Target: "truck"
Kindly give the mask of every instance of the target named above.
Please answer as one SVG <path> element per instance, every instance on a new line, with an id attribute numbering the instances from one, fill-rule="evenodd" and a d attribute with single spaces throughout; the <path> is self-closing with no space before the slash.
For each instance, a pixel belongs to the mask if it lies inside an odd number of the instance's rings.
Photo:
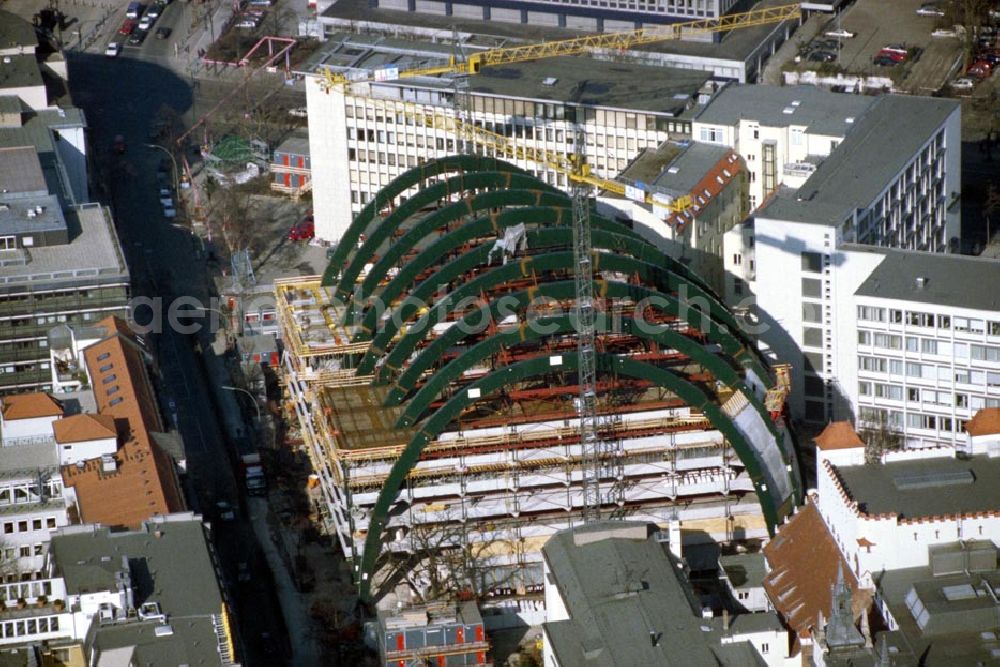
<path id="1" fill-rule="evenodd" d="M 266 495 L 267 489 L 267 485 L 263 466 L 260 455 L 257 451 L 253 453 L 245 454 L 241 456 L 241 474 L 246 492 L 250 496 L 261 496 Z"/>

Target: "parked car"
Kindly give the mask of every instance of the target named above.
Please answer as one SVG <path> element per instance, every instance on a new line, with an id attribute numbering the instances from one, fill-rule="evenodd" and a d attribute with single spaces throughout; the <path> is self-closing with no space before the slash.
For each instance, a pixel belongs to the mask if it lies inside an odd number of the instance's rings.
<path id="1" fill-rule="evenodd" d="M 898 63 L 904 62 L 907 60 L 907 56 L 897 51 L 883 49 L 876 54 L 879 57 L 887 57 L 892 59 Z"/>
<path id="2" fill-rule="evenodd" d="M 295 224 L 290 230 L 287 238 L 292 241 L 307 240 L 314 238 L 315 234 L 313 218 L 310 216 Z"/>
<path id="3" fill-rule="evenodd" d="M 293 108 L 288 111 L 289 115 L 295 117 L 304 118 L 308 117 L 308 112 L 306 107 L 301 107 L 299 108 Z"/>
<path id="4" fill-rule="evenodd" d="M 164 207 L 163 210 L 163 217 L 167 219 L 172 219 L 176 218 L 176 210 L 172 207 L 168 208 Z"/>
<path id="5" fill-rule="evenodd" d="M 949 38 L 958 37 L 958 32 L 953 28 L 939 28 L 932 31 L 931 36 L 939 38 Z"/>
<path id="6" fill-rule="evenodd" d="M 838 29 L 826 32 L 825 35 L 829 37 L 842 38 L 850 39 L 856 36 L 856 33 L 851 32 L 842 28 L 838 28 Z"/>
<path id="7" fill-rule="evenodd" d="M 835 62 L 837 59 L 837 55 L 828 51 L 815 51 L 808 56 L 808 60 L 812 62 L 817 62 L 824 63 Z"/>
<path id="8" fill-rule="evenodd" d="M 898 61 L 890 57 L 881 55 L 876 55 L 873 60 L 873 64 L 877 66 L 888 67 L 892 67 L 898 64 Z"/>
<path id="9" fill-rule="evenodd" d="M 976 83 L 973 79 L 966 77 L 962 77 L 951 82 L 951 87 L 957 90 L 972 90 Z"/>
<path id="10" fill-rule="evenodd" d="M 121 50 L 121 44 L 118 42 L 108 42 L 105 52 L 105 55 L 109 57 L 116 57 L 120 54 Z"/>
<path id="11" fill-rule="evenodd" d="M 156 39 L 168 39 L 172 32 L 171 28 L 167 27 L 161 27 L 156 29 L 155 35 Z"/>
<path id="12" fill-rule="evenodd" d="M 821 40 L 814 40 L 811 44 L 812 47 L 818 49 L 835 51 L 840 49 L 840 43 L 835 39 L 823 39 Z"/>
<path id="13" fill-rule="evenodd" d="M 139 22 L 137 26 L 138 30 L 143 31 L 148 31 L 152 27 L 154 20 L 147 15 L 142 17 Z"/>
<path id="14" fill-rule="evenodd" d="M 889 51 L 901 54 L 905 56 L 908 55 L 909 51 L 905 44 L 890 44 L 883 47 L 881 51 Z"/>
<path id="15" fill-rule="evenodd" d="M 966 70 L 966 74 L 981 79 L 987 78 L 991 75 L 992 67 L 989 62 L 980 60 L 975 62 Z"/>
<path id="16" fill-rule="evenodd" d="M 235 511 L 231 504 L 225 501 L 220 501 L 216 503 L 217 515 L 221 521 L 230 522 L 234 521 L 236 517 Z"/>
<path id="17" fill-rule="evenodd" d="M 980 53 L 976 56 L 977 60 L 985 61 L 989 63 L 992 67 L 996 67 L 1000 62 L 1000 54 L 996 53 L 986 52 L 984 53 Z"/>
<path id="18" fill-rule="evenodd" d="M 161 10 L 160 5 L 156 4 L 152 4 L 147 10 L 145 16 L 150 18 L 154 20 L 160 16 Z"/>
<path id="19" fill-rule="evenodd" d="M 172 199 L 169 195 L 165 196 L 161 192 L 160 198 L 160 202 L 161 206 L 165 209 L 170 208 L 174 208 L 174 204 Z"/>
<path id="20" fill-rule="evenodd" d="M 128 44 L 130 45 L 137 46 L 142 44 L 145 38 L 147 33 L 143 31 L 137 30 L 131 34 L 131 35 L 128 39 Z"/>
<path id="21" fill-rule="evenodd" d="M 121 25 L 118 32 L 123 35 L 129 36 L 136 30 L 137 22 L 131 19 L 127 19 Z"/>
<path id="22" fill-rule="evenodd" d="M 919 16 L 930 17 L 941 17 L 945 16 L 945 12 L 938 6 L 929 4 L 924 4 L 916 12 Z"/>
<path id="23" fill-rule="evenodd" d="M 260 21 L 256 21 L 247 19 L 243 19 L 235 24 L 235 27 L 241 29 L 253 29 L 258 27 Z"/>

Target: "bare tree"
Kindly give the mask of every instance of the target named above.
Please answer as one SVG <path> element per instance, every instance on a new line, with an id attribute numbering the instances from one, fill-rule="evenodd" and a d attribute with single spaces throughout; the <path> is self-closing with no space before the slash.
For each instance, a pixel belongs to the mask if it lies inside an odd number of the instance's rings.
<path id="1" fill-rule="evenodd" d="M 388 560 L 388 579 L 401 572 L 422 603 L 444 599 L 478 598 L 487 594 L 486 588 L 510 584 L 518 573 L 518 568 L 500 568 L 489 563 L 491 556 L 503 552 L 512 552 L 516 546 L 510 540 L 499 537 L 471 542 L 467 539 L 469 526 L 458 520 L 457 512 L 448 511 L 442 519 L 433 523 L 413 521 L 406 536 L 412 553 L 408 556 L 391 555 Z"/>
<path id="2" fill-rule="evenodd" d="M 865 444 L 865 460 L 866 464 L 874 465 L 881 464 L 883 455 L 888 452 L 897 451 L 903 447 L 903 437 L 901 432 L 889 422 L 888 413 L 884 410 L 879 410 L 868 419 L 862 423 L 858 431 L 859 435 Z"/>

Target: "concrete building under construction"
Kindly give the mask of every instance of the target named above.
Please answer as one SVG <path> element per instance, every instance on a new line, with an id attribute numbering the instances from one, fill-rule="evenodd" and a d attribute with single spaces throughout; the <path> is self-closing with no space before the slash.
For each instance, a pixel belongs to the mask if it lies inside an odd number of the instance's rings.
<path id="1" fill-rule="evenodd" d="M 364 598 L 387 576 L 386 566 L 433 551 L 460 555 L 465 583 L 476 594 L 541 592 L 541 545 L 557 531 L 583 521 L 585 470 L 598 470 L 602 515 L 667 524 L 679 522 L 686 539 L 730 540 L 768 536 L 799 501 L 801 487 L 790 434 L 782 418 L 785 369 L 770 369 L 751 338 L 703 280 L 621 222 L 591 213 L 595 306 L 598 433 L 608 453 L 591 462 L 584 454 L 579 435 L 572 202 L 566 194 L 505 161 L 475 156 L 453 156 L 427 162 L 402 174 L 370 200 L 343 236 L 324 275 L 276 282 L 278 312 L 285 344 L 283 367 L 288 411 L 294 412 L 314 467 L 313 496 L 326 527 L 351 561 Z M 410 583 L 422 594 L 441 583 L 436 572 L 408 569 Z"/>

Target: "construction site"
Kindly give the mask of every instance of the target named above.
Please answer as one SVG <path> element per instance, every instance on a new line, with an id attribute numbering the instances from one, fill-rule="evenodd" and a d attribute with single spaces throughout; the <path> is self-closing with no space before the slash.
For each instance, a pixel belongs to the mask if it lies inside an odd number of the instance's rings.
<path id="1" fill-rule="evenodd" d="M 525 148 L 512 136 L 464 120 L 460 93 L 451 114 L 413 110 L 403 124 L 452 132 L 467 154 L 432 157 L 399 174 L 366 202 L 329 254 L 324 275 L 275 281 L 277 308 L 284 346 L 283 371 L 287 412 L 312 460 L 311 494 L 322 523 L 350 562 L 362 601 L 371 602 L 403 586 L 415 602 L 443 598 L 542 598 L 541 547 L 554 532 L 586 521 L 623 517 L 678 528 L 685 542 L 766 539 L 802 499 L 793 436 L 783 419 L 788 367 L 771 367 L 712 286 L 621 218 L 599 214 L 593 192 L 638 196 L 624 183 L 592 174 L 586 162 L 583 123 L 577 123 L 576 155 Z M 481 61 L 497 64 L 579 53 L 600 45 L 591 38 L 555 46 L 483 55 L 474 60 L 393 73 L 400 78 L 479 73 Z M 328 93 L 363 95 L 365 80 L 328 71 L 320 78 Z M 652 199 L 648 192 L 640 200 L 674 214 L 699 206 L 691 196 Z M 788 8 L 729 19 L 728 26 L 788 18 Z M 572 186 L 572 195 L 530 172 L 552 170 Z M 632 39 L 651 40 L 647 30 Z"/>
<path id="2" fill-rule="evenodd" d="M 278 313 L 286 346 L 284 365 L 287 395 L 313 462 L 317 505 L 366 591 L 380 564 L 379 553 L 408 557 L 430 549 L 452 549 L 473 560 L 478 580 L 467 582 L 477 595 L 494 588 L 521 595 L 540 585 L 539 549 L 551 534 L 586 518 L 588 482 L 597 481 L 599 513 L 667 524 L 675 518 L 692 537 L 722 541 L 766 537 L 791 510 L 800 491 L 791 435 L 781 421 L 782 384 L 713 292 L 701 280 L 621 224 L 588 211 L 592 241 L 597 457 L 581 439 L 579 342 L 574 317 L 576 296 L 572 199 L 497 159 L 458 156 L 429 162 L 385 190 L 345 235 L 325 276 L 277 282 Z M 418 182 L 424 186 L 402 204 L 397 196 Z M 413 586 L 428 587 L 433 574 Z"/>

